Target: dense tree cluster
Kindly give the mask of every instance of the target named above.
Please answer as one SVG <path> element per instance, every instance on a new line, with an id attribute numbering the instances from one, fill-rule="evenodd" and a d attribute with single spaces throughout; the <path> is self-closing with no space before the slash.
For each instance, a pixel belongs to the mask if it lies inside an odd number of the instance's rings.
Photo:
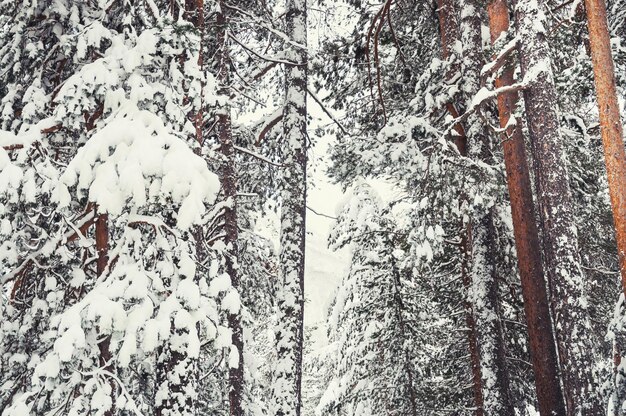
<path id="1" fill-rule="evenodd" d="M 237 416 L 468 415 L 617 416 L 626 414 L 626 185 L 626 161 L 622 123 L 626 73 L 626 3 L 622 0 L 519 0 L 343 1 L 309 0 L 0 0 L 0 411 L 1 415 L 226 415 Z M 328 239 L 329 248 L 349 252 L 347 274 L 337 273 L 332 302 L 321 325 L 328 338 L 322 346 L 305 325 L 305 264 L 325 259 L 305 258 L 312 146 L 322 137 L 332 137 L 326 174 L 346 192 Z M 266 231 L 272 218 L 277 223 L 275 239 Z"/>

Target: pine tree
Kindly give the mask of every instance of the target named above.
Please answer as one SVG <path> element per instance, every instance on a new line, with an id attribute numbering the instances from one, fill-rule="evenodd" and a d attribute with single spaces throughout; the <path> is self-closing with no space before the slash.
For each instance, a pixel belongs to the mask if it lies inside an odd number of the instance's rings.
<path id="1" fill-rule="evenodd" d="M 593 414 L 598 412 L 601 406 L 591 378 L 593 351 L 587 334 L 590 330 L 583 273 L 580 264 L 577 232 L 573 218 L 569 176 L 557 114 L 552 104 L 557 97 L 552 73 L 550 53 L 546 37 L 545 18 L 540 3 L 522 1 L 518 3 L 515 15 L 517 35 L 525 40 L 519 43 L 521 70 L 528 87 L 524 91 L 525 106 L 531 143 L 536 191 L 543 234 L 543 245 L 554 312 L 554 319 L 567 411 L 572 416 L 587 408 Z M 551 403 L 551 409 L 543 408 L 543 412 L 554 411 L 558 414 L 563 414 L 557 397 L 552 397 L 546 403 Z M 542 390 L 538 388 L 538 394 L 542 394 Z"/>
<path id="2" fill-rule="evenodd" d="M 488 206 L 477 206 L 474 211 L 469 213 L 469 220 L 466 225 L 468 231 L 465 237 L 466 250 L 469 257 L 470 289 L 468 295 L 478 328 L 479 354 L 482 383 L 484 413 L 489 414 L 497 414 L 513 416 L 514 412 L 510 397 L 509 377 L 506 360 L 503 330 L 500 320 L 498 285 L 499 276 L 494 259 L 488 254 L 496 251 L 494 220 L 495 208 Z M 481 10 L 478 3 L 470 0 L 465 0 L 461 15 L 461 43 L 463 47 L 462 70 L 464 74 L 463 83 L 463 92 L 470 98 L 465 107 L 469 109 L 479 89 L 480 76 L 479 69 L 484 64 L 481 35 Z M 492 147 L 479 116 L 476 112 L 468 117 L 466 125 L 467 155 L 477 161 L 492 163 L 490 156 Z M 475 200 L 484 197 L 478 193 L 473 196 Z"/>
<path id="3" fill-rule="evenodd" d="M 470 299 L 466 294 L 465 308 L 468 339 L 468 345 L 473 383 L 474 401 L 477 416 L 482 416 L 484 412 L 483 381 L 481 375 L 481 367 L 478 340 L 477 326 Z M 439 29 L 442 49 L 442 59 L 447 60 L 452 59 L 461 64 L 461 60 L 454 55 L 456 46 L 461 42 L 460 37 L 459 17 L 456 12 L 457 4 L 452 0 L 440 0 L 438 4 Z M 470 291 L 471 283 L 470 271 L 467 263 L 471 261 L 471 256 L 468 249 L 468 244 L 472 242 L 467 239 L 471 236 L 470 224 L 465 225 L 465 235 L 462 239 L 461 245 L 462 259 L 461 271 L 466 293 Z M 454 142 L 461 154 L 467 154 L 467 138 L 463 125 L 459 123 L 454 126 Z M 452 80 L 458 77 L 461 72 L 458 64 L 452 64 L 446 78 Z M 447 111 L 454 117 L 458 117 L 459 113 L 458 105 L 451 101 L 447 103 Z"/>
<path id="4" fill-rule="evenodd" d="M 273 399 L 275 408 L 274 413 L 278 416 L 300 416 L 302 404 L 302 359 L 304 336 L 303 320 L 304 306 L 304 273 L 306 202 L 306 176 L 308 139 L 307 132 L 307 20 L 307 0 L 287 0 L 285 14 L 286 34 L 292 42 L 287 47 L 285 54 L 290 63 L 285 65 L 285 98 L 283 112 L 283 162 L 284 168 L 281 183 L 281 230 L 280 234 L 281 250 L 279 259 L 281 282 L 282 286 L 279 293 L 278 306 L 279 311 L 276 335 L 278 356 L 275 369 Z"/>
<path id="5" fill-rule="evenodd" d="M 327 385 L 317 410 L 321 414 L 344 415 L 360 414 L 375 415 L 382 411 L 395 415 L 414 415 L 445 414 L 450 407 L 459 406 L 450 391 L 443 392 L 441 384 L 454 375 L 448 372 L 452 355 L 442 344 L 442 340 L 455 324 L 447 314 L 449 305 L 439 304 L 451 298 L 438 299 L 432 286 L 440 286 L 441 281 L 432 285 L 429 279 L 414 273 L 406 230 L 401 228 L 392 214 L 371 186 L 361 181 L 351 190 L 330 237 L 330 244 L 333 249 L 349 247 L 351 260 L 349 272 L 343 278 L 329 315 L 329 336 L 331 340 L 323 367 L 328 374 Z"/>
<path id="6" fill-rule="evenodd" d="M 517 256 L 524 297 L 524 303 L 529 333 L 531 354 L 535 376 L 536 391 L 540 402 L 549 397 L 556 401 L 563 400 L 558 380 L 558 363 L 554 340 L 540 249 L 538 231 L 536 225 L 527 159 L 521 125 L 515 118 L 517 99 L 517 92 L 504 92 L 498 95 L 498 107 L 500 126 L 504 129 L 502 141 L 516 245 Z M 506 47 L 507 38 L 501 36 L 509 30 L 509 10 L 506 1 L 491 1 L 488 6 L 491 37 L 492 43 L 501 48 Z M 501 75 L 495 79 L 496 89 L 514 85 L 514 66 L 510 61 L 504 63 Z M 540 403 L 540 407 L 547 406 L 546 404 Z"/>
<path id="7" fill-rule="evenodd" d="M 191 152 L 196 145 L 197 128 L 186 116 L 202 113 L 202 105 L 216 102 L 214 78 L 199 67 L 200 41 L 192 25 L 183 19 L 182 11 L 151 2 L 136 6 L 124 1 L 108 7 L 79 2 L 3 4 L 2 16 L 11 16 L 14 24 L 2 29 L 3 127 L 13 132 L 4 134 L 2 159 L 12 173 L 10 186 L 2 190 L 2 224 L 25 231 L 3 241 L 3 284 L 14 284 L 13 296 L 4 314 L 11 319 L 3 327 L 3 365 L 22 357 L 14 372 L 3 375 L 3 385 L 10 386 L 2 398 L 2 406 L 8 413 L 24 413 L 111 414 L 129 411 L 186 414 L 195 413 L 195 390 L 200 343 L 210 343 L 228 333 L 215 319 L 222 293 L 234 293 L 232 288 L 212 282 L 225 280 L 215 272 L 222 256 L 218 249 L 199 254 L 191 230 L 214 220 L 210 209 L 220 187 L 216 176 L 209 171 L 206 161 Z M 28 221 L 28 211 L 37 204 L 45 214 Z M 26 343 L 16 342 L 23 330 L 31 333 Z M 212 272 L 196 273 L 197 262 Z M 43 33 L 46 43 L 37 40 Z M 180 59 L 182 50 L 189 59 Z M 31 50 L 27 57 L 20 50 Z"/>

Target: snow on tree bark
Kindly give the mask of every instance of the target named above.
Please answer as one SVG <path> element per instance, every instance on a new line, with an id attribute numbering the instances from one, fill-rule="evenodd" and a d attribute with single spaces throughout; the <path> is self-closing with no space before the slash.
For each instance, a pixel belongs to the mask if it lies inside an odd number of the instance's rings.
<path id="1" fill-rule="evenodd" d="M 297 64 L 285 64 L 285 86 L 286 92 L 283 112 L 283 174 L 280 187 L 281 205 L 281 228 L 280 237 L 281 251 L 279 255 L 281 286 L 278 302 L 278 327 L 276 331 L 277 359 L 274 372 L 273 389 L 274 413 L 278 416 L 300 416 L 302 403 L 301 394 L 303 337 L 305 237 L 306 202 L 307 128 L 307 5 L 306 0 L 287 0 L 285 12 L 286 33 L 293 43 L 287 45 L 286 59 Z"/>
<path id="2" fill-rule="evenodd" d="M 480 204 L 470 209 L 467 227 L 466 248 L 469 257 L 471 282 L 467 295 L 476 321 L 478 341 L 484 413 L 488 415 L 496 414 L 506 416 L 515 415 L 509 391 L 510 386 L 505 351 L 503 330 L 499 315 L 498 274 L 496 266 L 490 253 L 497 251 L 494 226 L 494 208 Z M 465 0 L 461 13 L 461 41 L 463 53 L 462 67 L 463 75 L 463 92 L 469 99 L 466 107 L 470 109 L 472 100 L 480 88 L 480 69 L 484 64 L 481 34 L 481 12 L 478 1 Z M 477 114 L 472 114 L 467 120 L 465 131 L 467 138 L 467 153 L 470 158 L 484 162 L 490 163 L 491 146 L 482 121 Z M 487 199 L 481 195 L 480 199 Z"/>
<path id="3" fill-rule="evenodd" d="M 589 35 L 590 47 L 594 73 L 599 112 L 600 128 L 603 142 L 606 167 L 618 249 L 618 254 L 623 290 L 626 295 L 626 155 L 623 138 L 623 130 L 616 90 L 615 71 L 611 50 L 611 46 L 607 20 L 605 0 L 585 0 Z"/>
<path id="4" fill-rule="evenodd" d="M 533 159 L 533 166 L 547 274 L 551 291 L 550 296 L 554 313 L 554 321 L 565 400 L 568 415 L 587 414 L 599 414 L 601 406 L 597 387 L 592 378 L 593 346 L 589 334 L 590 328 L 584 277 L 581 267 L 578 249 L 578 235 L 573 216 L 568 166 L 559 127 L 558 116 L 555 106 L 557 98 L 543 12 L 544 2 L 535 0 L 519 0 L 515 15 L 517 34 L 520 39 L 518 46 L 522 75 L 529 86 L 523 91 Z"/>
<path id="5" fill-rule="evenodd" d="M 521 124 L 517 122 L 511 123 L 518 101 L 517 93 L 510 92 L 498 95 L 498 107 L 500 126 L 505 130 L 502 134 L 502 141 L 518 264 L 521 281 L 525 313 L 529 336 L 531 358 L 535 377 L 535 387 L 540 409 L 557 414 L 564 414 L 564 402 L 558 376 L 558 361 L 541 256 L 538 230 L 536 225 L 530 179 Z M 493 44 L 505 33 L 509 30 L 509 11 L 506 0 L 491 0 L 488 6 L 491 40 Z M 508 63 L 502 70 L 495 82 L 496 88 L 514 84 L 514 64 Z"/>
<path id="6" fill-rule="evenodd" d="M 223 215 L 224 227 L 224 241 L 228 251 L 225 256 L 225 271 L 230 277 L 233 290 L 239 290 L 240 280 L 238 268 L 238 230 L 236 196 L 237 192 L 237 177 L 235 163 L 235 154 L 232 130 L 231 111 L 230 105 L 228 103 L 219 109 L 217 126 L 221 153 L 223 158 L 220 170 L 220 178 L 224 195 L 227 202 Z M 244 416 L 242 399 L 244 384 L 243 332 L 241 318 L 241 310 L 234 311 L 229 310 L 227 318 L 229 326 L 232 331 L 232 348 L 230 353 L 236 356 L 235 363 L 229 358 L 229 407 L 231 416 Z M 220 1 L 216 18 L 218 51 L 216 55 L 218 72 L 217 78 L 222 88 L 221 94 L 228 97 L 230 81 L 230 56 L 228 42 L 228 19 L 224 2 Z"/>
<path id="7" fill-rule="evenodd" d="M 456 64 L 451 67 L 446 77 L 448 81 L 454 79 L 461 71 L 459 57 L 454 57 L 455 49 L 460 42 L 459 23 L 456 0 L 438 0 L 439 29 L 442 49 L 442 58 L 446 60 L 455 59 Z M 470 368 L 472 380 L 472 388 L 476 410 L 476 416 L 484 416 L 484 403 L 483 390 L 480 367 L 477 327 L 471 303 L 466 295 L 464 303 L 465 319 L 467 329 L 468 347 L 470 358 Z M 467 292 L 471 286 L 471 278 L 469 246 L 471 242 L 471 227 L 467 224 L 464 228 L 464 235 L 461 239 L 461 275 L 464 288 Z M 454 127 L 454 141 L 461 155 L 467 155 L 467 138 L 462 123 L 457 123 Z M 458 109 L 454 103 L 450 102 L 446 106 L 448 112 L 454 117 L 458 117 Z"/>

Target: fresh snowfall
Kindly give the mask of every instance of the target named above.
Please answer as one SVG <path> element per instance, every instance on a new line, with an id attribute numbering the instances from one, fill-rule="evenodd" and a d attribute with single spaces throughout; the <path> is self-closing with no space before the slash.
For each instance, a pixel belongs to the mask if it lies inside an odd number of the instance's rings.
<path id="1" fill-rule="evenodd" d="M 626 416 L 626 155 L 623 126 L 626 121 L 626 0 L 0 0 L 0 416 Z"/>

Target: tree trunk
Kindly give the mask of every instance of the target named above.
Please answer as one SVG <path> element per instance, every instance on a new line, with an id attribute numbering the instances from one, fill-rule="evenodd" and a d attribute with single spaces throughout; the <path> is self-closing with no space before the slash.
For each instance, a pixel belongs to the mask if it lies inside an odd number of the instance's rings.
<path id="1" fill-rule="evenodd" d="M 468 295 L 476 322 L 478 340 L 484 413 L 488 415 L 515 416 L 510 394 L 510 386 L 506 358 L 503 330 L 499 314 L 499 301 L 497 268 L 491 254 L 498 250 L 495 234 L 493 209 L 478 207 L 471 211 L 468 238 L 470 254 L 471 284 Z M 461 28 L 461 42 L 463 46 L 463 90 L 466 95 L 468 109 L 474 96 L 478 93 L 480 85 L 480 69 L 484 63 L 481 34 L 481 9 L 477 0 L 466 0 L 462 11 Z M 468 118 L 465 130 L 467 137 L 467 153 L 473 159 L 491 163 L 491 146 L 482 121 L 476 113 Z"/>
<path id="2" fill-rule="evenodd" d="M 402 283 L 400 270 L 393 257 L 390 264 L 393 278 L 394 302 L 394 309 L 399 326 L 402 339 L 406 341 L 408 337 L 405 320 L 403 316 L 404 304 L 402 297 Z M 406 374 L 406 384 L 408 392 L 408 400 L 410 407 L 410 413 L 406 416 L 418 416 L 418 393 L 415 388 L 414 383 L 416 378 L 414 374 L 415 370 L 409 352 L 404 348 L 404 359 L 403 368 Z M 388 240 L 391 245 L 393 242 Z"/>
<path id="3" fill-rule="evenodd" d="M 455 47 L 460 41 L 458 16 L 456 12 L 457 7 L 456 0 L 437 0 L 439 23 L 439 29 L 441 41 L 442 53 L 442 60 L 448 60 L 453 55 Z M 461 154 L 466 154 L 466 142 L 465 131 L 460 123 L 454 126 L 455 143 Z M 456 59 L 449 69 L 446 75 L 446 81 L 450 81 L 460 74 L 460 59 Z M 458 117 L 459 113 L 454 103 L 450 102 L 445 106 L 452 117 Z"/>
<path id="4" fill-rule="evenodd" d="M 238 253 L 238 231 L 236 198 L 237 190 L 237 177 L 235 163 L 235 155 L 233 139 L 230 107 L 227 103 L 219 110 L 217 127 L 221 151 L 223 158 L 220 170 L 220 177 L 225 199 L 229 202 L 223 215 L 224 223 L 224 242 L 228 250 L 225 261 L 226 273 L 230 276 L 233 289 L 239 290 L 240 282 L 237 265 Z M 237 359 L 236 367 L 229 365 L 229 403 L 231 416 L 243 416 L 243 410 L 242 406 L 244 379 L 243 334 L 240 311 L 233 313 L 229 312 L 227 319 L 232 332 L 232 345 L 236 349 Z M 230 74 L 230 60 L 229 47 L 227 41 L 227 31 L 228 23 L 225 4 L 221 1 L 216 23 L 218 51 L 217 50 L 218 78 L 222 95 L 229 96 Z"/>
<path id="5" fill-rule="evenodd" d="M 550 50 L 545 31 L 545 17 L 540 9 L 543 5 L 543 1 L 520 0 L 517 5 L 516 22 L 519 39 L 519 50 L 522 74 L 530 84 L 524 91 L 526 112 L 530 134 L 538 204 L 548 282 L 553 291 L 554 325 L 556 332 L 561 372 L 568 415 L 586 414 L 595 415 L 601 414 L 599 396 L 592 379 L 593 345 L 589 336 L 590 328 L 584 286 L 584 277 L 580 265 L 577 231 L 573 217 L 568 167 L 555 106 L 558 101 L 551 66 Z"/>
<path id="6" fill-rule="evenodd" d="M 471 303 L 466 295 L 464 300 L 465 322 L 467 327 L 468 345 L 470 360 L 470 368 L 472 380 L 472 388 L 474 399 L 474 405 L 476 409 L 476 416 L 484 416 L 484 403 L 480 364 L 477 329 Z M 438 10 L 440 33 L 442 48 L 442 59 L 447 60 L 453 55 L 455 44 L 459 43 L 459 26 L 455 0 L 438 0 Z M 469 292 L 471 285 L 471 272 L 469 268 L 471 256 L 468 249 L 468 245 L 471 240 L 471 226 L 466 226 L 461 241 L 461 276 L 464 290 Z M 466 156 L 466 137 L 464 127 L 459 123 L 454 128 L 454 141 L 461 154 Z M 458 64 L 452 66 L 446 75 L 447 80 L 452 80 L 461 72 Z M 447 111 L 454 117 L 458 117 L 458 111 L 454 103 L 447 103 Z M 460 62 L 457 58 L 456 62 Z"/>
<path id="7" fill-rule="evenodd" d="M 603 142 L 606 167 L 618 249 L 618 254 L 623 290 L 626 295 L 626 153 L 624 148 L 623 133 L 616 90 L 616 84 L 606 12 L 606 6 L 604 0 L 585 0 L 590 42 L 590 47 L 594 73 L 599 112 L 600 127 Z"/>
<path id="8" fill-rule="evenodd" d="M 509 121 L 517 106 L 518 98 L 517 93 L 512 92 L 498 95 L 498 108 L 501 127 L 506 129 L 502 136 L 504 157 L 519 271 L 522 285 L 525 314 L 529 335 L 530 352 L 535 378 L 535 385 L 539 406 L 543 414 L 564 414 L 564 400 L 558 377 L 558 361 L 554 338 L 540 249 L 540 241 L 534 212 L 530 178 L 521 124 L 517 123 L 509 125 Z M 488 6 L 491 39 L 493 45 L 503 32 L 509 31 L 509 11 L 506 0 L 491 0 Z M 514 84 L 514 65 L 507 63 L 496 80 L 496 88 Z"/>
<path id="9" fill-rule="evenodd" d="M 302 404 L 301 392 L 303 347 L 304 278 L 306 221 L 307 109 L 307 53 L 305 48 L 307 44 L 307 0 L 287 0 L 285 9 L 286 33 L 294 44 L 287 45 L 287 59 L 298 64 L 285 66 L 286 93 L 283 114 L 283 144 L 284 166 L 280 192 L 282 201 L 281 212 L 281 250 L 279 258 L 282 286 L 278 301 L 278 326 L 276 334 L 277 350 L 277 360 L 274 376 L 274 414 L 278 416 L 300 416 Z"/>
<path id="10" fill-rule="evenodd" d="M 94 209 L 96 210 L 95 230 L 96 252 L 97 257 L 96 262 L 96 270 L 98 278 L 104 273 L 108 264 L 109 239 L 108 222 L 108 214 L 97 214 L 97 205 Z M 112 355 L 110 351 L 110 345 L 111 337 L 110 335 L 98 342 L 98 347 L 100 352 L 99 361 L 100 367 L 105 368 L 110 374 L 115 374 L 115 370 L 112 362 Z M 105 411 L 104 416 L 111 416 L 115 413 L 116 381 L 110 378 L 109 383 L 111 390 L 111 408 Z"/>

